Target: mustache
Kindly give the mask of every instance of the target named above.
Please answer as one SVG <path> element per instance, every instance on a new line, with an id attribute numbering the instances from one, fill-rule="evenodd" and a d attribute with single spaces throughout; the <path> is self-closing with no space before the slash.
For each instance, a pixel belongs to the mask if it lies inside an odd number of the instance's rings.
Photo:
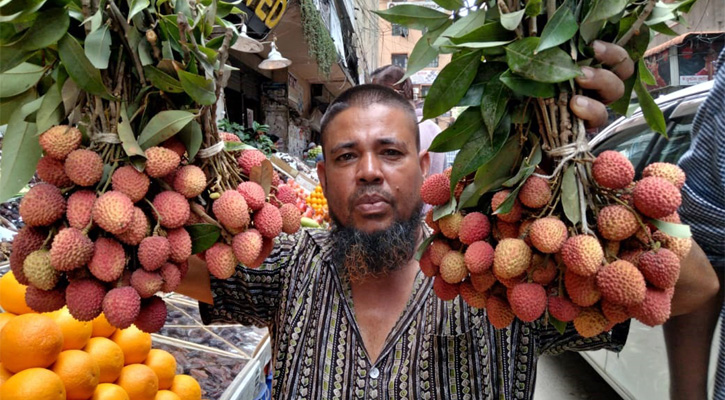
<path id="1" fill-rule="evenodd" d="M 378 186 L 372 185 L 368 185 L 366 186 L 362 186 L 356 189 L 354 193 L 350 197 L 348 206 L 350 211 L 352 211 L 359 200 L 361 198 L 365 196 L 375 195 L 381 197 L 384 201 L 388 203 L 394 208 L 395 208 L 397 202 L 392 194 L 382 189 Z"/>

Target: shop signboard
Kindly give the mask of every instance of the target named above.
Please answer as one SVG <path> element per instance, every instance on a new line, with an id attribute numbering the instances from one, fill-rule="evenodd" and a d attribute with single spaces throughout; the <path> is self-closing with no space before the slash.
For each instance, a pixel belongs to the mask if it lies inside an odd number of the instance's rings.
<path id="1" fill-rule="evenodd" d="M 246 14 L 248 29 L 260 36 L 264 37 L 279 23 L 287 8 L 288 0 L 244 0 L 235 5 Z"/>

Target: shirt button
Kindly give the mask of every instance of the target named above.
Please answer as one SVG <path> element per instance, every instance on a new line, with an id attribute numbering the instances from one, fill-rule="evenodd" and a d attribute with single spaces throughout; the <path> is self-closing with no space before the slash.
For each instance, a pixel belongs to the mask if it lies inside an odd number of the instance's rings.
<path id="1" fill-rule="evenodd" d="M 378 369 L 374 367 L 369 371 L 369 374 L 370 378 L 375 379 L 376 379 L 379 377 L 380 373 Z"/>

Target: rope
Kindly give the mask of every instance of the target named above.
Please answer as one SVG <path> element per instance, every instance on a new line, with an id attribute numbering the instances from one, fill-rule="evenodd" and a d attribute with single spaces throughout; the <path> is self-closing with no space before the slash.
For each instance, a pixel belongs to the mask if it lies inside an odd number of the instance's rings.
<path id="1" fill-rule="evenodd" d="M 201 158 L 209 158 L 223 151 L 225 146 L 224 141 L 220 141 L 215 144 L 209 147 L 202 149 L 201 149 L 197 152 L 197 156 Z"/>
<path id="2" fill-rule="evenodd" d="M 93 137 L 93 142 L 113 144 L 121 144 L 122 142 L 119 137 L 116 133 L 104 133 L 98 132 L 100 133 L 96 133 Z"/>
<path id="3" fill-rule="evenodd" d="M 585 135 L 579 135 L 576 141 L 553 149 L 547 152 L 547 155 L 553 158 L 557 158 L 561 157 L 561 159 L 551 175 L 544 175 L 536 173 L 532 175 L 543 178 L 548 180 L 553 178 L 558 175 L 559 171 L 572 159 L 581 154 L 589 152 L 590 147 Z"/>

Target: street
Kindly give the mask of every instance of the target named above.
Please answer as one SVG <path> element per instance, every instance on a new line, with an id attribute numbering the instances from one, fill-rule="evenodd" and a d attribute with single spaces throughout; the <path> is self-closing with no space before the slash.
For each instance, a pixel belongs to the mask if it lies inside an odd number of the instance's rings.
<path id="1" fill-rule="evenodd" d="M 544 356 L 539 359 L 535 393 L 534 400 L 579 400 L 583 399 L 592 400 L 618 400 L 622 399 L 580 355 L 572 352 L 567 352 L 558 356 Z"/>

